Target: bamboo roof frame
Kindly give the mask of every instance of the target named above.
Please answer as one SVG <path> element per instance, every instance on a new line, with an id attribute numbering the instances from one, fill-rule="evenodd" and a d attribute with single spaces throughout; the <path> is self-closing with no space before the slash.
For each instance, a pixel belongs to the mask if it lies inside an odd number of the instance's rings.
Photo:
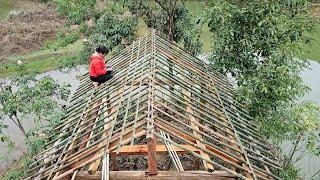
<path id="1" fill-rule="evenodd" d="M 88 171 L 91 175 L 102 169 L 103 173 L 108 173 L 109 163 L 104 161 L 108 156 L 115 157 L 136 155 L 147 156 L 148 170 L 149 175 L 158 175 L 156 154 L 168 154 L 177 171 L 184 171 L 185 166 L 184 161 L 180 159 L 182 154 L 187 154 L 200 162 L 193 170 L 211 172 L 221 171 L 240 179 L 281 179 L 274 174 L 280 168 L 275 154 L 272 147 L 258 132 L 258 128 L 252 120 L 244 106 L 237 102 L 234 98 L 233 88 L 225 76 L 212 70 L 208 64 L 196 58 L 160 36 L 153 32 L 151 34 L 139 39 L 109 60 L 108 64 L 112 65 L 115 70 L 114 77 L 94 92 L 88 73 L 82 76 L 81 83 L 73 97 L 61 124 L 57 125 L 54 130 L 58 135 L 51 135 L 45 146 L 45 150 L 34 157 L 33 163 L 29 165 L 28 176 L 24 179 L 52 179 L 75 178 L 78 171 Z"/>

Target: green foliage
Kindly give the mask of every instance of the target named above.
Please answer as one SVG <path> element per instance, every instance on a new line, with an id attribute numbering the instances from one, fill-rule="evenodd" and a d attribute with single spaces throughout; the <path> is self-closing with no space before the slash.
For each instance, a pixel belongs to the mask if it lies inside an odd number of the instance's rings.
<path id="1" fill-rule="evenodd" d="M 285 139 L 294 145 L 304 141 L 308 143 L 306 148 L 310 154 L 319 155 L 319 115 L 320 110 L 317 105 L 310 103 L 306 103 L 298 104 L 294 103 L 308 92 L 308 87 L 304 85 L 299 73 L 308 66 L 307 61 L 294 57 L 302 53 L 302 47 L 311 41 L 309 35 L 313 27 L 312 20 L 307 11 L 307 2 L 303 0 L 283 0 L 261 1 L 257 0 L 245 1 L 230 1 L 212 4 L 208 14 L 208 25 L 215 39 L 214 49 L 211 59 L 214 68 L 222 73 L 231 75 L 236 80 L 237 86 L 236 93 L 237 99 L 246 104 L 250 113 L 260 126 L 261 132 L 280 145 Z M 298 176 L 298 171 L 292 167 L 293 163 L 292 158 L 296 151 L 294 148 L 292 152 L 283 163 L 284 171 L 279 174 L 285 179 L 294 179 Z"/>
<path id="2" fill-rule="evenodd" d="M 281 179 L 292 180 L 296 180 L 299 175 L 299 169 L 297 169 L 291 164 L 287 166 L 283 169 L 283 170 L 279 172 L 279 176 L 283 178 Z"/>
<path id="3" fill-rule="evenodd" d="M 52 41 L 48 41 L 45 45 L 45 46 L 47 49 L 51 49 L 56 51 L 60 48 L 62 47 L 66 47 L 66 46 L 75 42 L 80 38 L 80 32 L 77 31 L 79 30 L 67 30 L 61 29 L 63 30 L 59 30 L 56 34 L 56 38 Z"/>
<path id="4" fill-rule="evenodd" d="M 280 136 L 276 139 L 283 139 L 285 140 L 306 142 L 307 143 L 305 148 L 312 154 L 319 156 L 320 154 L 320 143 L 319 145 L 320 137 L 320 108 L 317 104 L 309 102 L 298 104 L 294 104 L 292 107 L 281 110 L 281 112 L 278 112 L 279 116 L 278 117 L 283 119 L 284 123 L 278 125 L 281 132 L 275 133 L 275 134 Z"/>
<path id="5" fill-rule="evenodd" d="M 95 15 L 95 8 L 96 0 L 57 0 L 53 1 L 57 4 L 57 9 L 58 13 L 62 15 L 67 17 L 71 22 L 76 24 L 80 24 L 84 21 L 89 19 Z"/>
<path id="6" fill-rule="evenodd" d="M 4 180 L 19 180 L 23 179 L 26 175 L 28 167 L 29 167 L 30 161 L 26 156 L 23 156 L 21 159 L 16 162 L 14 162 L 10 169 L 6 170 L 6 171 L 1 178 Z"/>
<path id="7" fill-rule="evenodd" d="M 199 40 L 200 36 L 200 28 L 196 22 L 191 18 L 190 13 L 187 8 L 183 5 L 184 6 L 179 6 L 174 17 L 175 26 L 174 37 L 175 41 L 179 42 L 183 42 L 182 43 L 185 49 L 189 52 L 194 55 L 198 55 L 202 50 L 202 45 Z"/>
<path id="8" fill-rule="evenodd" d="M 14 78 L 13 77 L 11 84 L 4 87 L 1 86 L 2 90 L 0 93 L 0 103 L 1 105 L 0 112 L 13 122 L 21 131 L 25 136 L 29 151 L 31 154 L 35 154 L 40 148 L 44 141 L 44 133 L 50 130 L 51 127 L 60 121 L 56 120 L 61 118 L 62 114 L 56 99 L 61 100 L 66 100 L 70 92 L 68 89 L 69 85 L 66 84 L 62 85 L 57 84 L 51 77 L 44 77 L 40 79 L 36 79 L 36 73 L 26 69 L 21 64 L 17 70 L 21 73 Z M 28 117 L 32 117 L 33 120 L 34 128 L 27 133 L 21 122 Z M 4 135 L 2 130 L 9 127 L 2 123 L 0 125 L 0 136 L 2 141 L 8 142 L 8 145 L 14 146 L 8 137 Z M 47 121 L 46 125 L 41 124 Z"/>
<path id="9" fill-rule="evenodd" d="M 105 45 L 110 48 L 113 48 L 119 45 L 121 45 L 121 43 L 125 38 L 128 42 L 128 43 L 132 42 L 137 27 L 138 21 L 137 17 L 129 14 L 119 15 L 121 14 L 115 14 L 112 11 L 105 14 L 98 20 L 93 32 L 92 36 L 90 38 L 91 42 L 96 45 L 97 44 L 101 44 Z"/>
<path id="10" fill-rule="evenodd" d="M 3 117 L 0 116 L 0 134 L 3 134 L 3 131 L 2 130 L 7 128 L 9 126 L 5 124 L 4 121 Z M 5 142 L 6 136 L 0 136 L 0 140 L 1 142 Z"/>
<path id="11" fill-rule="evenodd" d="M 68 58 L 64 62 L 60 63 L 60 68 L 70 67 L 74 67 L 75 65 L 88 63 L 88 59 L 90 54 L 94 53 L 95 46 L 99 44 L 105 45 L 111 50 L 116 51 L 123 48 L 125 44 L 130 44 L 134 39 L 137 28 L 138 22 L 138 18 L 130 13 L 124 8 L 120 4 L 113 1 L 109 1 L 104 13 L 95 17 L 97 18 L 95 23 L 96 25 L 87 31 L 89 35 L 88 41 L 84 42 L 84 47 L 82 52 L 78 55 Z"/>
<path id="12" fill-rule="evenodd" d="M 21 169 L 23 168 L 19 168 L 17 169 L 11 170 L 7 172 L 3 178 L 5 178 L 2 180 L 21 180 L 19 179 L 23 178 L 24 174 L 25 174 L 26 170 Z"/>
<path id="13" fill-rule="evenodd" d="M 32 156 L 36 155 L 37 153 L 41 152 L 43 146 L 48 139 L 49 131 L 45 131 L 45 130 L 39 127 L 36 127 L 27 133 L 29 141 L 26 141 L 26 144 L 28 148 L 28 153 Z"/>
<path id="14" fill-rule="evenodd" d="M 236 78 L 238 89 L 238 98 L 248 104 L 251 115 L 258 119 L 260 123 L 267 125 L 271 125 L 270 121 L 271 114 L 280 107 L 284 106 L 302 96 L 308 91 L 307 87 L 303 85 L 300 76 L 300 71 L 307 66 L 306 61 L 300 59 L 294 58 L 294 54 L 300 51 L 301 45 L 310 41 L 310 38 L 306 36 L 312 27 L 306 9 L 306 2 L 302 0 L 287 1 L 274 0 L 276 1 L 261 1 L 255 0 L 238 3 L 236 2 L 226 2 L 213 6 L 209 14 L 209 28 L 213 32 L 215 39 L 215 48 L 212 58 L 213 64 L 216 69 L 225 74 L 229 73 Z"/>
<path id="15" fill-rule="evenodd" d="M 1 90 L 0 95 L 0 114 L 5 117 L 0 119 L 0 141 L 6 143 L 10 153 L 16 147 L 13 141 L 2 131 L 9 127 L 4 122 L 4 118 L 11 120 L 21 131 L 25 136 L 26 142 L 25 142 L 28 149 L 28 155 L 34 156 L 41 151 L 43 146 L 48 139 L 48 135 L 52 132 L 52 128 L 59 123 L 61 118 L 64 114 L 57 103 L 58 100 L 66 100 L 70 92 L 69 89 L 69 85 L 65 84 L 61 85 L 57 84 L 52 78 L 48 77 L 36 78 L 36 72 L 28 70 L 22 64 L 16 68 L 19 74 L 11 79 L 11 84 L 4 86 L 0 86 Z M 10 170 L 4 175 L 3 179 L 22 179 L 26 172 L 26 170 L 30 161 L 24 158 L 22 163 L 18 164 L 18 167 Z M 21 122 L 31 117 L 35 122 L 27 122 L 34 125 L 27 133 Z"/>
<path id="16" fill-rule="evenodd" d="M 134 1 L 126 0 L 125 3 L 126 5 L 133 14 L 136 14 L 143 18 L 148 27 L 157 29 L 162 33 L 167 35 L 170 41 L 171 39 L 179 43 L 181 43 L 186 50 L 195 55 L 199 54 L 201 51 L 202 45 L 199 40 L 200 36 L 200 27 L 192 18 L 188 10 L 184 5 L 183 1 L 163 0 L 155 0 L 156 7 L 151 3 L 140 1 Z M 172 36 L 171 38 L 170 31 L 173 30 Z"/>
<path id="17" fill-rule="evenodd" d="M 10 116 L 18 112 L 27 115 L 31 113 L 35 113 L 35 114 L 43 117 L 45 115 L 54 108 L 57 107 L 57 103 L 51 98 L 54 96 L 61 98 L 66 99 L 65 90 L 66 86 L 61 86 L 55 83 L 53 79 L 49 77 L 45 77 L 35 82 L 34 81 L 35 85 L 30 85 L 25 82 L 29 82 L 25 80 L 21 81 L 25 83 L 21 84 L 20 78 L 18 83 L 17 81 L 13 82 L 16 85 L 18 85 L 18 89 L 15 91 L 12 90 L 14 86 L 7 86 L 5 90 L 1 92 L 0 97 L 0 101 L 3 106 L 1 110 L 5 113 L 3 114 Z M 60 93 L 63 92 L 63 94 Z"/>

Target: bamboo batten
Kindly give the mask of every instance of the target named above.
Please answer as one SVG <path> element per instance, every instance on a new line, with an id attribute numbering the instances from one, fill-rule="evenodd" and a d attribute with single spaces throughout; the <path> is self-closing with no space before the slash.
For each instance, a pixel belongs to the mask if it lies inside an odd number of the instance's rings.
<path id="1" fill-rule="evenodd" d="M 28 176 L 24 179 L 76 179 L 86 172 L 95 177 L 98 172 L 103 179 L 107 179 L 111 173 L 108 167 L 122 171 L 126 170 L 118 161 L 131 158 L 145 166 L 135 170 L 144 171 L 150 176 L 160 176 L 164 170 L 169 171 L 175 170 L 184 175 L 189 174 L 184 169 L 215 174 L 222 171 L 232 177 L 243 179 L 281 179 L 276 176 L 276 171 L 280 169 L 277 157 L 272 147 L 258 132 L 258 127 L 248 113 L 245 106 L 235 100 L 233 87 L 229 83 L 227 77 L 212 70 L 208 64 L 196 58 L 158 35 L 154 31 L 149 35 L 137 40 L 106 62 L 114 67 L 114 77 L 95 91 L 87 73 L 80 79 L 81 83 L 70 102 L 66 115 L 62 119 L 61 123 L 55 127 L 44 147 L 43 151 L 35 156 L 28 170 Z M 159 170 L 161 156 L 172 162 L 172 166 Z M 190 168 L 191 160 L 195 165 Z M 138 164 L 132 164 L 132 168 Z M 110 158 L 113 163 L 109 163 Z"/>

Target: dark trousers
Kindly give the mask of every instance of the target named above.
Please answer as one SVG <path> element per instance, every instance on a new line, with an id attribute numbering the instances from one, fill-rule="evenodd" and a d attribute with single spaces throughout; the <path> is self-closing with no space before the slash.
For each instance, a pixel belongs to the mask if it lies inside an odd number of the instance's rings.
<path id="1" fill-rule="evenodd" d="M 113 77 L 112 74 L 112 72 L 108 71 L 106 74 L 98 76 L 99 77 L 94 77 L 90 76 L 91 81 L 96 82 L 100 83 L 98 84 L 104 83 Z"/>

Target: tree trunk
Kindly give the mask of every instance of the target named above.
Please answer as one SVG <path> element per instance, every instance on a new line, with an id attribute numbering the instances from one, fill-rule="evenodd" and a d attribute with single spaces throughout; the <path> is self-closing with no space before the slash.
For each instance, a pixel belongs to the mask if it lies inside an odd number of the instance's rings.
<path id="1" fill-rule="evenodd" d="M 174 42 L 173 41 L 174 35 L 173 37 L 174 33 L 173 34 L 174 30 L 174 25 L 173 18 L 174 14 L 170 14 L 172 15 L 169 15 L 169 19 L 168 34 L 168 39 L 170 42 Z"/>
<path id="2" fill-rule="evenodd" d="M 28 137 L 26 132 L 20 121 L 16 115 L 13 115 L 16 117 L 16 121 L 11 115 L 10 118 L 18 127 L 22 133 L 25 137 L 27 140 L 28 138 Z"/>

